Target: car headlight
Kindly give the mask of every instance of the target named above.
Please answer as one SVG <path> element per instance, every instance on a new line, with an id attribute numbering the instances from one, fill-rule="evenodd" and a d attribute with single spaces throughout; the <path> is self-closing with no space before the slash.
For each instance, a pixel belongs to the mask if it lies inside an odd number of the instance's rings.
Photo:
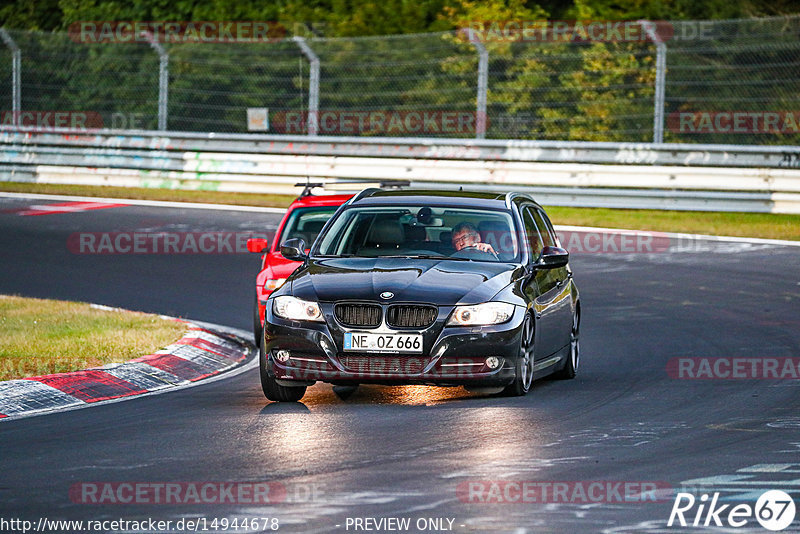
<path id="1" fill-rule="evenodd" d="M 267 279 L 264 285 L 264 289 L 268 291 L 273 291 L 278 289 L 286 282 L 286 278 L 279 278 L 277 279 Z"/>
<path id="2" fill-rule="evenodd" d="M 323 317 L 321 311 L 317 303 L 303 300 L 292 296 L 279 296 L 274 299 L 273 306 L 273 310 L 276 315 L 285 319 L 300 321 L 310 321 L 323 322 Z"/>
<path id="3" fill-rule="evenodd" d="M 471 326 L 500 324 L 509 320 L 512 316 L 514 312 L 514 304 L 498 302 L 489 302 L 476 305 L 466 306 L 457 306 L 453 312 L 447 324 L 450 326 Z"/>

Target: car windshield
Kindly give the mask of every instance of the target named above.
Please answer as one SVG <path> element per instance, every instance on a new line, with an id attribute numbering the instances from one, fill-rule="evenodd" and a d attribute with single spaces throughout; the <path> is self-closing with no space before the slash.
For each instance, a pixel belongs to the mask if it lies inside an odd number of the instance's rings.
<path id="1" fill-rule="evenodd" d="M 420 206 L 357 206 L 348 208 L 341 213 L 322 237 L 312 254 L 316 256 L 333 257 L 403 257 L 448 258 L 456 260 L 507 262 L 518 261 L 519 248 L 512 218 L 509 212 L 498 210 L 452 207 Z"/>
<path id="2" fill-rule="evenodd" d="M 323 207 L 312 207 L 296 208 L 292 211 L 280 237 L 278 242 L 282 243 L 290 239 L 298 238 L 303 239 L 308 247 L 315 241 L 319 233 L 325 224 L 340 206 L 325 206 Z"/>

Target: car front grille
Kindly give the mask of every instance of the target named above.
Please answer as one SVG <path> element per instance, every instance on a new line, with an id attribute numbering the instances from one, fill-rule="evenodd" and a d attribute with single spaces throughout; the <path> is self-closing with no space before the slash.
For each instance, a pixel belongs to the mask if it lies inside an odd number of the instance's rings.
<path id="1" fill-rule="evenodd" d="M 418 374 L 422 372 L 425 366 L 426 360 L 418 356 L 340 356 L 340 361 L 345 368 L 352 372 L 368 375 L 393 375 L 398 376 Z"/>
<path id="2" fill-rule="evenodd" d="M 380 325 L 382 316 L 382 309 L 379 305 L 362 303 L 340 303 L 335 305 L 335 316 L 340 323 L 347 326 L 360 327 L 376 327 Z"/>
<path id="3" fill-rule="evenodd" d="M 426 305 L 393 305 L 388 308 L 387 317 L 387 323 L 391 326 L 405 328 L 426 328 L 434 323 L 438 315 L 438 308 Z"/>

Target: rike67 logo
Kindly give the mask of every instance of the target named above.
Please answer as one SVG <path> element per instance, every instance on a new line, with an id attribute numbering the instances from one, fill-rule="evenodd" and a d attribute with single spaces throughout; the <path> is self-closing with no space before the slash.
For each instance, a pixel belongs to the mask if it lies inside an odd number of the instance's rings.
<path id="1" fill-rule="evenodd" d="M 708 494 L 701 495 L 699 499 L 689 493 L 677 493 L 667 525 L 667 527 L 729 527 L 738 528 L 745 527 L 754 519 L 764 528 L 771 531 L 782 531 L 791 525 L 795 518 L 796 510 L 795 504 L 790 495 L 783 491 L 777 490 L 771 490 L 765 492 L 759 497 L 754 506 L 747 504 L 719 504 L 719 493 L 714 493 L 710 500 Z"/>

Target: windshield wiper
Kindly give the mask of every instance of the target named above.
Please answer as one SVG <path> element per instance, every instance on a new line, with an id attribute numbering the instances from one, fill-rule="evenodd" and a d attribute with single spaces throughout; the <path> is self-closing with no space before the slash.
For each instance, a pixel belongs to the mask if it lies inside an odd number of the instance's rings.
<path id="1" fill-rule="evenodd" d="M 470 259 L 464 258 L 446 256 L 424 255 L 416 255 L 411 257 L 415 258 L 430 259 L 437 259 L 445 261 L 471 261 Z"/>
<path id="2" fill-rule="evenodd" d="M 400 258 L 423 259 L 431 259 L 447 261 L 472 261 L 471 259 L 465 258 L 453 257 L 437 255 L 411 254 L 409 255 L 386 255 L 376 256 L 376 258 Z"/>

